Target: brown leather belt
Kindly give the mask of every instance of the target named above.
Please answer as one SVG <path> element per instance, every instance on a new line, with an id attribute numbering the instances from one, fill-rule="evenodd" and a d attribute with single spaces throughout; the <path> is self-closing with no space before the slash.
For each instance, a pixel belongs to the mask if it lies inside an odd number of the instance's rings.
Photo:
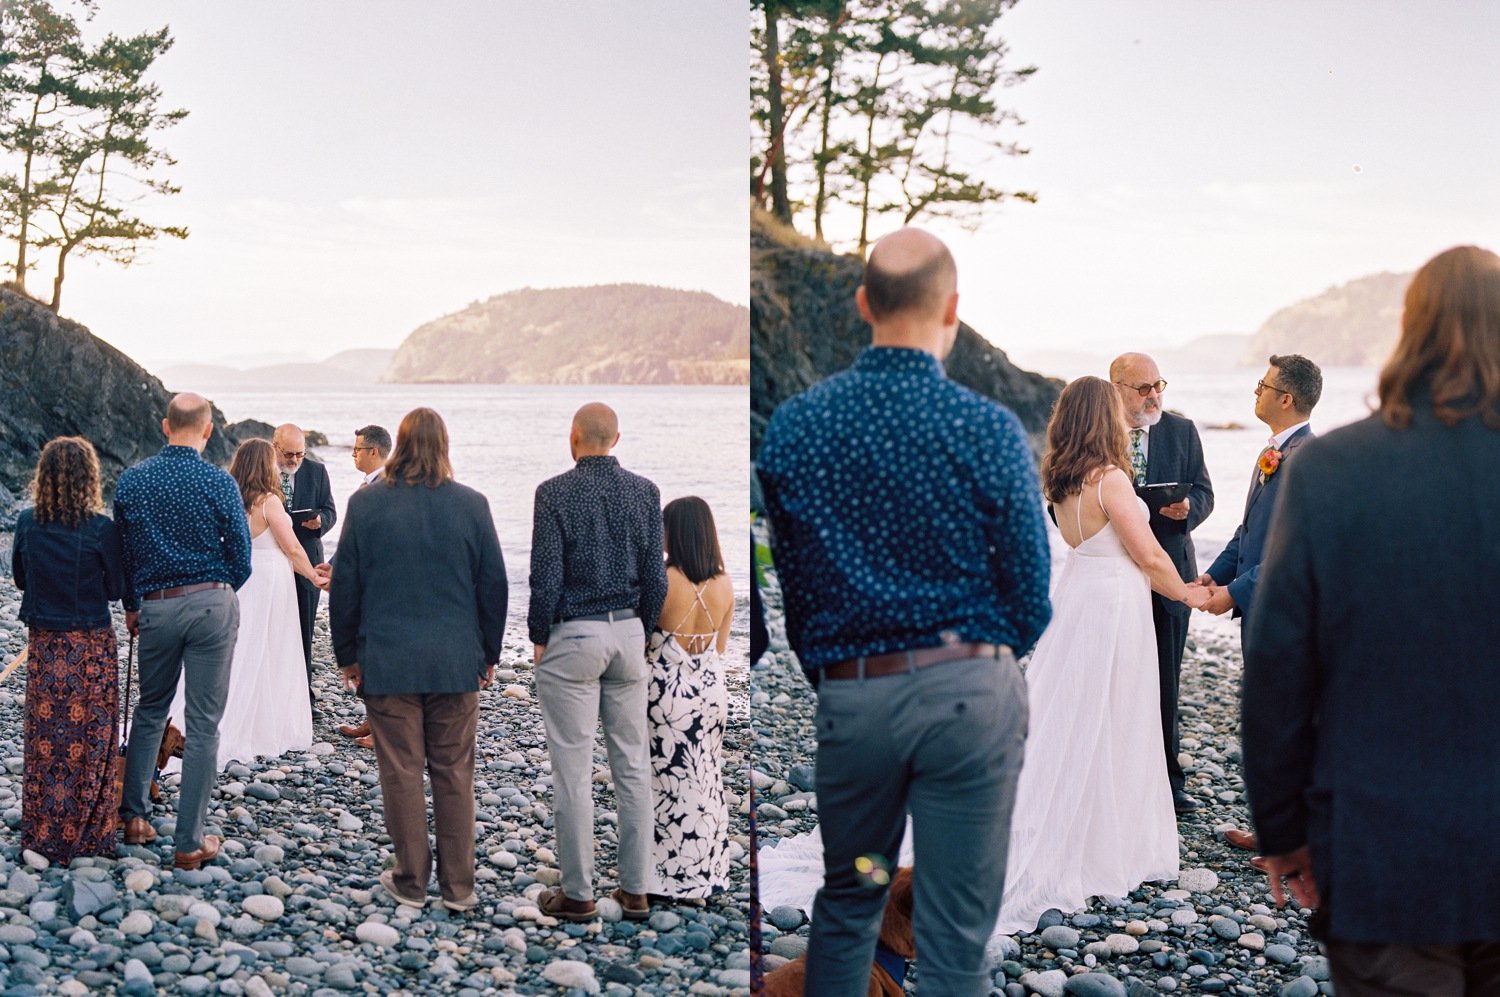
<path id="1" fill-rule="evenodd" d="M 846 660 L 822 667 L 822 678 L 833 680 L 855 679 L 860 677 L 871 678 L 904 673 L 946 662 L 984 658 L 997 658 L 1010 649 L 1006 646 L 975 642 L 934 646 Z"/>
<path id="2" fill-rule="evenodd" d="M 202 591 L 213 589 L 232 589 L 230 584 L 222 582 L 204 582 L 182 586 L 162 589 L 146 593 L 141 598 L 148 601 L 175 598 Z"/>

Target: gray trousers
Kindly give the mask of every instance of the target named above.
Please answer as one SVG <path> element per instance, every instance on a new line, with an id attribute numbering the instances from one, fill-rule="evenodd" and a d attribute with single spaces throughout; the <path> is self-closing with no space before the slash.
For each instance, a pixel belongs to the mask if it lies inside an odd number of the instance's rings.
<path id="1" fill-rule="evenodd" d="M 552 767 L 555 829 L 562 891 L 576 901 L 593 899 L 594 848 L 593 753 L 595 732 L 602 717 L 606 749 L 616 797 L 619 835 L 618 868 L 620 886 L 629 893 L 649 893 L 655 885 L 650 856 L 654 827 L 647 717 L 649 669 L 640 619 L 614 621 L 571 621 L 554 626 L 535 674 L 538 699 L 545 726 Z"/>
<path id="2" fill-rule="evenodd" d="M 887 677 L 823 681 L 818 688 L 816 786 L 825 862 L 825 880 L 814 901 L 805 992 L 823 997 L 865 996 L 887 890 L 860 867 L 895 867 L 909 810 L 914 834 L 913 924 L 923 992 L 961 997 L 989 995 L 992 986 L 984 961 L 985 945 L 995 925 L 1003 893 L 1011 814 L 1024 750 L 1028 712 L 1024 678 L 1009 652 L 1002 657 L 950 662 Z"/>
<path id="3" fill-rule="evenodd" d="M 177 852 L 190 852 L 201 848 L 204 818 L 218 768 L 219 723 L 223 713 L 239 622 L 238 596 L 229 589 L 211 589 L 171 599 L 143 601 L 140 608 L 138 668 L 140 697 L 131 721 L 121 812 L 126 818 L 150 815 L 149 787 L 169 708 L 181 676 L 185 676 L 184 750 L 174 845 Z"/>

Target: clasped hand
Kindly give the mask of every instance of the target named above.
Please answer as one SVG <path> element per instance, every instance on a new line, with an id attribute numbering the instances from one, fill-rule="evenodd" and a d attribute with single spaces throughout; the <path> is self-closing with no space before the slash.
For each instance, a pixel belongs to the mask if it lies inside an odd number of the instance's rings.
<path id="1" fill-rule="evenodd" d="M 1222 615 L 1235 607 L 1235 603 L 1227 587 L 1217 584 L 1207 573 L 1200 575 L 1189 587 L 1190 591 L 1196 586 L 1207 592 L 1207 597 L 1198 604 L 1188 600 L 1188 606 L 1216 615 Z"/>

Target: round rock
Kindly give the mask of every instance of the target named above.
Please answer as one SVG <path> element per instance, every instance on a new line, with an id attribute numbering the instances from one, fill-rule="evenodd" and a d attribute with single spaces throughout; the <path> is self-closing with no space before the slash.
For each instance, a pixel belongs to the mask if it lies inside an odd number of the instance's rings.
<path id="1" fill-rule="evenodd" d="M 374 921 L 367 921 L 356 927 L 356 936 L 360 941 L 370 943 L 382 948 L 394 948 L 401 942 L 401 936 L 397 929 L 387 924 Z"/>
<path id="2" fill-rule="evenodd" d="M 273 921 L 278 919 L 284 914 L 284 903 L 276 897 L 264 894 L 246 896 L 241 903 L 242 908 L 246 913 L 263 921 Z"/>

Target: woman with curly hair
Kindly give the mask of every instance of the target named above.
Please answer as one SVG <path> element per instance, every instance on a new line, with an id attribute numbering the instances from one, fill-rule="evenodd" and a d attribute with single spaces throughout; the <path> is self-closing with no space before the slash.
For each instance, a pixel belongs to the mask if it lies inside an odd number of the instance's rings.
<path id="1" fill-rule="evenodd" d="M 118 739 L 118 700 L 117 645 L 108 603 L 123 596 L 125 585 L 121 541 L 113 521 L 103 513 L 99 462 L 90 442 L 80 437 L 60 437 L 45 444 L 31 488 L 35 506 L 20 513 L 13 539 L 12 574 L 22 597 L 20 617 L 29 627 L 22 805 L 22 846 L 63 864 L 78 856 L 114 856 L 118 803 L 114 773 Z"/>

